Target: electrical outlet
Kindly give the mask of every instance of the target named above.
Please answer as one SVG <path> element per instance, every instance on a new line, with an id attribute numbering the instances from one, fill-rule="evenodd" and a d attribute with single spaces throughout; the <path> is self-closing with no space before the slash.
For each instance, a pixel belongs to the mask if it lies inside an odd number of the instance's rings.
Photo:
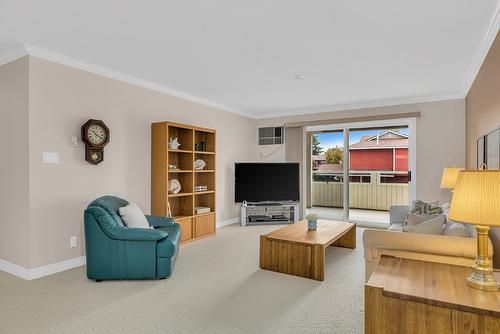
<path id="1" fill-rule="evenodd" d="M 73 248 L 77 247 L 77 242 L 78 244 L 77 237 L 78 236 L 73 236 L 71 237 L 70 238 L 70 247 Z"/>

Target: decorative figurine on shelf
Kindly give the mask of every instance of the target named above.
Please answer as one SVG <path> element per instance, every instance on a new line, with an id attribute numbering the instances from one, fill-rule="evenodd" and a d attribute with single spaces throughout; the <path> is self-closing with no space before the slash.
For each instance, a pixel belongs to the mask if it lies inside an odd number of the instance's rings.
<path id="1" fill-rule="evenodd" d="M 181 190 L 181 186 L 180 182 L 176 179 L 172 179 L 168 181 L 168 192 L 171 194 L 176 194 L 180 192 Z"/>
<path id="2" fill-rule="evenodd" d="M 169 164 L 168 166 L 169 170 L 179 170 L 177 165 L 175 164 Z"/>
<path id="3" fill-rule="evenodd" d="M 178 138 L 173 138 L 171 137 L 168 143 L 168 147 L 171 149 L 176 150 L 180 147 L 181 144 L 178 142 Z"/>
<path id="4" fill-rule="evenodd" d="M 206 165 L 205 161 L 204 161 L 200 159 L 199 159 L 194 162 L 194 166 L 195 170 L 202 170 L 204 169 Z"/>
<path id="5" fill-rule="evenodd" d="M 195 146 L 195 150 L 198 151 L 205 152 L 207 147 L 207 142 L 205 141 L 201 141 L 200 143 L 196 143 Z"/>
<path id="6" fill-rule="evenodd" d="M 311 230 L 316 230 L 317 228 L 317 224 L 318 216 L 315 214 L 310 214 L 306 216 L 306 217 L 308 224 L 308 229 Z"/>

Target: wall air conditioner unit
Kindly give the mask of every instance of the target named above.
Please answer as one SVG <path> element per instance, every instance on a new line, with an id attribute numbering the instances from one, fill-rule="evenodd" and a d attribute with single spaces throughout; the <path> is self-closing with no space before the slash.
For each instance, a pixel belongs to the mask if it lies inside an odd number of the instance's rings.
<path id="1" fill-rule="evenodd" d="M 282 126 L 278 127 L 263 127 L 258 129 L 259 145 L 270 145 L 283 144 L 284 142 L 284 128 L 285 127 Z"/>

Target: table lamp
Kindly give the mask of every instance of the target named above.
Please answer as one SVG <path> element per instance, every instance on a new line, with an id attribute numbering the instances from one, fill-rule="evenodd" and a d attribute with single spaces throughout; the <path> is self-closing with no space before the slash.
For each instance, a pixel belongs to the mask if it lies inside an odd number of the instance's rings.
<path id="1" fill-rule="evenodd" d="M 491 226 L 500 226 L 500 170 L 464 170 L 459 173 L 456 184 L 451 204 L 449 215 L 449 219 L 469 224 L 475 225 L 477 232 L 477 257 L 472 268 L 472 273 L 467 279 L 468 285 L 474 288 L 489 291 L 497 291 L 499 288 L 499 284 L 493 277 L 492 259 L 488 255 L 488 233 Z"/>
<path id="2" fill-rule="evenodd" d="M 454 167 L 450 168 L 444 168 L 441 183 L 441 189 L 450 189 L 453 191 L 454 187 L 455 189 L 456 182 L 459 172 L 460 172 L 465 169 L 463 168 Z"/>

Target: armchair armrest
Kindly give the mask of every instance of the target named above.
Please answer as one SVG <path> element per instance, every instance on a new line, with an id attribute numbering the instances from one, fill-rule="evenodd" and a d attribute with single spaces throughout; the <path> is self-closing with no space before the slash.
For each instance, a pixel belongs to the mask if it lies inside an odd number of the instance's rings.
<path id="1" fill-rule="evenodd" d="M 150 226 L 154 227 L 155 228 L 172 226 L 175 223 L 173 219 L 172 218 L 157 216 L 146 215 L 146 218 Z"/>
<path id="2" fill-rule="evenodd" d="M 165 238 L 169 235 L 166 231 L 150 229 L 134 228 L 126 228 L 124 227 L 115 231 L 119 233 L 114 233 L 113 239 L 119 240 L 136 241 L 157 241 Z"/>

